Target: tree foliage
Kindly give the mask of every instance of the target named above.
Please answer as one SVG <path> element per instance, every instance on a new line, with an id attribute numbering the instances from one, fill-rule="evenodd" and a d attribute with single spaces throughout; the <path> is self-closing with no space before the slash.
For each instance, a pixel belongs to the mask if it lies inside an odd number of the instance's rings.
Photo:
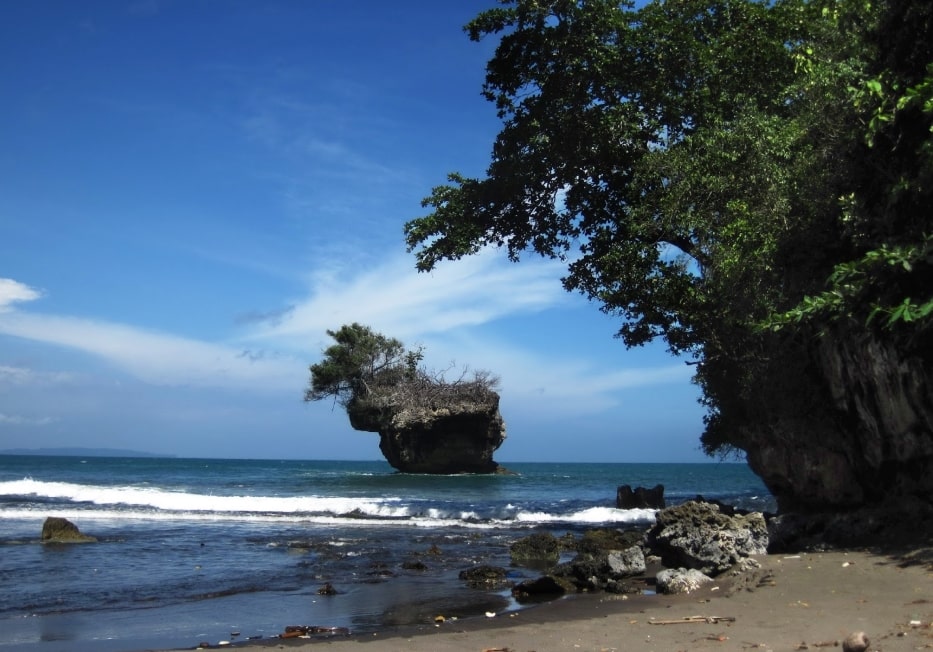
<path id="1" fill-rule="evenodd" d="M 656 0 L 641 6 L 619 0 L 500 0 L 500 6 L 481 14 L 465 27 L 472 40 L 499 35 L 483 90 L 503 121 L 485 177 L 474 179 L 454 172 L 422 202 L 431 212 L 405 225 L 406 239 L 421 271 L 494 245 L 515 261 L 528 251 L 568 261 L 564 286 L 598 301 L 603 311 L 620 317 L 619 336 L 631 347 L 662 337 L 672 352 L 692 356 L 708 410 L 706 449 L 729 447 L 742 420 L 752 418 L 757 385 L 770 379 L 773 391 L 794 383 L 785 375 L 806 364 L 800 340 L 821 331 L 829 319 L 847 318 L 883 327 L 911 322 L 912 329 L 925 328 L 931 319 L 931 119 L 933 112 L 931 4 L 893 0 L 874 3 L 836 0 Z"/>
<path id="2" fill-rule="evenodd" d="M 421 366 L 424 351 L 420 348 L 408 350 L 402 342 L 374 331 L 368 326 L 353 323 L 327 333 L 336 342 L 324 350 L 322 360 L 310 366 L 310 383 L 305 395 L 306 402 L 332 398 L 349 411 L 384 410 L 441 407 L 454 401 L 487 402 L 498 385 L 498 378 L 485 370 L 472 371 L 465 367 L 456 380 L 446 380 L 445 372 L 431 373 Z"/>
<path id="3" fill-rule="evenodd" d="M 305 395 L 305 401 L 314 401 L 332 397 L 345 407 L 355 398 L 363 394 L 380 379 L 387 380 L 389 376 L 396 377 L 404 373 L 411 373 L 420 359 L 420 351 L 406 351 L 402 342 L 375 332 L 369 327 L 354 322 L 335 331 L 328 330 L 327 334 L 336 342 L 324 350 L 322 361 L 310 366 L 311 380 Z"/>

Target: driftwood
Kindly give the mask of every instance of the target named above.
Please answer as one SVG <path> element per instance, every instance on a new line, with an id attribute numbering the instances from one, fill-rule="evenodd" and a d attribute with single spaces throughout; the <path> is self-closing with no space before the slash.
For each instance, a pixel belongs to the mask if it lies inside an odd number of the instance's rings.
<path id="1" fill-rule="evenodd" d="M 691 623 L 704 623 L 714 624 L 722 622 L 735 622 L 736 618 L 734 617 L 708 616 L 692 616 L 677 619 L 657 620 L 648 620 L 649 624 L 658 625 L 684 624 Z"/>

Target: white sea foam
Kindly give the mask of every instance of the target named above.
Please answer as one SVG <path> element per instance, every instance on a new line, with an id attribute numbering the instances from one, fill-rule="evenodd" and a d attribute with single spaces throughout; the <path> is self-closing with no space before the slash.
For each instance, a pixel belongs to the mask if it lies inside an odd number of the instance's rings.
<path id="1" fill-rule="evenodd" d="M 520 512 L 515 515 L 515 521 L 527 523 L 553 523 L 558 522 L 587 524 L 608 523 L 645 524 L 655 523 L 655 509 L 619 509 L 607 507 L 592 507 L 580 511 L 568 514 L 553 514 L 541 512 Z"/>
<path id="2" fill-rule="evenodd" d="M 22 480 L 0 482 L 0 496 L 53 499 L 62 503 L 37 502 L 34 506 L 0 509 L 0 519 L 34 519 L 46 516 L 112 521 L 119 520 L 225 522 L 299 522 L 348 527 L 367 527 L 401 525 L 420 527 L 459 527 L 481 529 L 561 523 L 576 524 L 649 524 L 654 522 L 655 511 L 650 509 L 623 510 L 607 507 L 592 507 L 569 513 L 554 513 L 524 509 L 512 503 L 494 513 L 483 515 L 479 510 L 447 509 L 432 507 L 422 510 L 397 497 L 209 495 L 139 486 L 104 486 L 59 482 L 45 482 L 26 478 Z"/>
<path id="3" fill-rule="evenodd" d="M 65 518 L 86 524 L 90 522 L 109 523 L 136 521 L 161 522 L 238 523 L 312 524 L 348 528 L 389 528 L 402 526 L 406 527 L 427 528 L 458 527 L 485 530 L 506 527 L 507 524 L 465 522 L 453 519 L 433 519 L 421 518 L 399 519 L 366 519 L 347 517 L 316 515 L 229 514 L 194 512 L 153 512 L 149 511 L 44 508 L 35 510 L 23 509 L 8 509 L 0 511 L 0 520 L 40 521 L 49 516 Z"/>
<path id="4" fill-rule="evenodd" d="M 176 513 L 210 512 L 214 514 L 259 513 L 284 514 L 344 514 L 355 513 L 373 517 L 402 518 L 410 515 L 409 508 L 401 503 L 400 499 L 391 497 L 378 499 L 353 497 L 289 496 L 209 495 L 142 487 L 126 486 L 109 487 L 58 482 L 44 482 L 28 479 L 0 482 L 0 496 L 30 496 L 59 499 L 104 506 L 124 506 L 145 507 Z"/>

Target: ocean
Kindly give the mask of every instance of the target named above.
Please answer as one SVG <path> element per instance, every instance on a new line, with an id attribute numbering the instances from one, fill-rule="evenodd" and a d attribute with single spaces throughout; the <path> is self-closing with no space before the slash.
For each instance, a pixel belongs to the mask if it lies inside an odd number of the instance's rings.
<path id="1" fill-rule="evenodd" d="M 424 476 L 398 473 L 385 462 L 302 461 L 20 456 L 0 456 L 0 652 L 119 651 L 192 648 L 201 642 L 241 641 L 275 636 L 291 625 L 347 628 L 356 635 L 398 626 L 432 622 L 436 615 L 462 618 L 519 609 L 506 590 L 478 590 L 457 579 L 460 571 L 481 564 L 509 567 L 509 544 L 536 531 L 578 535 L 590 527 L 643 528 L 653 523 L 653 510 L 619 510 L 614 507 L 617 486 L 664 486 L 668 505 L 701 495 L 758 511 L 773 511 L 776 504 L 759 479 L 742 463 L 681 464 L 505 463 L 511 474 L 488 475 Z M 63 516 L 100 541 L 88 544 L 40 544 L 41 525 L 47 516 Z M 538 576 L 532 569 L 510 568 L 515 581 Z M 326 583 L 337 591 L 336 595 L 318 594 Z"/>

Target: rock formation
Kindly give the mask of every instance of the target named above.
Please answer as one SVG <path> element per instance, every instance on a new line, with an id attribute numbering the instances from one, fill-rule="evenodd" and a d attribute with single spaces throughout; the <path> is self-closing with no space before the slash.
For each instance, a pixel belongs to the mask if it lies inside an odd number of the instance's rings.
<path id="1" fill-rule="evenodd" d="M 567 592 L 641 593 L 652 584 L 658 593 L 690 593 L 729 571 L 728 582 L 738 588 L 768 580 L 759 573 L 760 565 L 752 556 L 767 553 L 768 531 L 762 513 L 741 513 L 734 509 L 729 516 L 721 512 L 719 505 L 700 501 L 692 501 L 659 511 L 656 524 L 648 532 L 607 528 L 587 531 L 579 541 L 571 535 L 558 539 L 549 533 L 535 533 L 515 541 L 510 548 L 513 566 L 542 570 L 545 574 L 535 579 L 523 581 L 512 589 L 518 600 L 551 598 Z M 485 570 L 479 576 L 502 577 L 504 570 Z M 573 560 L 560 562 L 560 554 L 576 550 Z M 462 572 L 461 579 L 470 579 L 469 572 Z"/>
<path id="2" fill-rule="evenodd" d="M 43 524 L 41 535 L 41 541 L 44 543 L 74 543 L 97 542 L 96 538 L 92 536 L 86 535 L 80 532 L 77 526 L 65 518 L 55 517 L 48 517 Z"/>
<path id="3" fill-rule="evenodd" d="M 348 406 L 351 425 L 354 429 L 380 433 L 380 449 L 390 465 L 402 472 L 430 474 L 492 473 L 500 469 L 492 456 L 506 438 L 505 425 L 499 410 L 499 396 L 495 391 L 466 386 L 447 385 L 428 388 L 427 394 L 413 401 L 411 391 L 402 396 L 398 393 L 373 394 Z"/>
<path id="4" fill-rule="evenodd" d="M 616 508 L 621 509 L 634 509 L 647 508 L 662 509 L 666 506 L 664 496 L 664 486 L 659 484 L 652 488 L 638 487 L 633 490 L 630 485 L 622 485 L 617 488 Z"/>
<path id="5" fill-rule="evenodd" d="M 739 433 L 732 443 L 746 452 L 748 463 L 776 498 L 780 512 L 841 512 L 886 503 L 896 504 L 912 497 L 931 505 L 933 499 L 933 398 L 933 350 L 929 339 L 919 335 L 906 341 L 890 336 L 884 339 L 855 323 L 836 323 L 802 342 L 781 342 L 782 348 L 769 351 L 770 366 L 756 371 L 760 379 L 747 403 L 753 406 L 743 423 L 730 423 L 730 432 Z"/>
<path id="6" fill-rule="evenodd" d="M 645 537 L 649 547 L 660 556 L 665 567 L 695 569 L 714 576 L 732 567 L 741 560 L 751 555 L 766 553 L 769 541 L 768 529 L 763 515 L 757 512 L 730 516 L 721 513 L 717 504 L 690 501 L 681 505 L 668 508 L 658 513 L 656 522 Z"/>

